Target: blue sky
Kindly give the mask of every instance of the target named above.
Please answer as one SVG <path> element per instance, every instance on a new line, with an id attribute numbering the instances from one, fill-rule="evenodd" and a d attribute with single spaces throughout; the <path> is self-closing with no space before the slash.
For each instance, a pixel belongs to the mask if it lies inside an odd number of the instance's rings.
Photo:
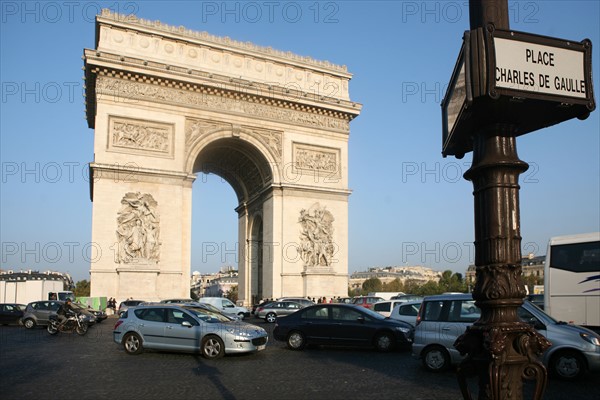
<path id="1" fill-rule="evenodd" d="M 441 157 L 441 101 L 459 51 L 463 32 L 469 28 L 468 1 L 277 1 L 231 2 L 214 1 L 42 2 L 2 1 L 0 28 L 1 136 L 1 160 L 2 170 L 0 199 L 1 269 L 48 269 L 69 272 L 76 280 L 89 279 L 90 258 L 94 257 L 91 241 L 91 208 L 86 166 L 93 158 L 93 132 L 84 121 L 82 50 L 94 46 L 94 16 L 102 8 L 218 35 L 345 65 L 354 76 L 350 84 L 350 98 L 364 105 L 361 115 L 351 123 L 349 169 L 351 195 L 349 199 L 349 272 L 386 265 L 419 265 L 462 272 L 474 261 L 472 184 L 461 177 L 470 165 L 471 153 L 461 160 Z M 550 236 L 600 230 L 600 130 L 598 110 L 585 121 L 573 120 L 518 138 L 519 157 L 531 166 L 521 177 L 521 229 L 524 253 L 544 254 Z M 231 187 L 217 176 L 199 178 L 194 185 L 192 271 L 213 272 L 223 265 L 234 265 L 237 231 L 236 198 Z M 509 1 L 511 29 L 579 41 L 588 37 L 594 45 L 593 76 L 599 80 L 600 5 L 598 1 Z M 202 252 L 214 244 L 220 249 L 214 256 Z"/>

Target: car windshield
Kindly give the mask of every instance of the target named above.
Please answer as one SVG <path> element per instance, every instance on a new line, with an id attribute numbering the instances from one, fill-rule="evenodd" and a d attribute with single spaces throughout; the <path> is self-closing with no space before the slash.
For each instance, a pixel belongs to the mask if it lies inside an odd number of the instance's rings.
<path id="1" fill-rule="evenodd" d="M 383 316 L 377 312 L 370 309 L 364 308 L 362 307 L 359 309 L 373 319 L 382 320 L 386 319 L 387 318 Z"/>
<path id="2" fill-rule="evenodd" d="M 212 323 L 227 322 L 232 321 L 232 318 L 229 317 L 218 312 L 213 312 L 203 308 L 199 307 L 184 307 L 191 312 L 199 319 L 204 322 Z"/>

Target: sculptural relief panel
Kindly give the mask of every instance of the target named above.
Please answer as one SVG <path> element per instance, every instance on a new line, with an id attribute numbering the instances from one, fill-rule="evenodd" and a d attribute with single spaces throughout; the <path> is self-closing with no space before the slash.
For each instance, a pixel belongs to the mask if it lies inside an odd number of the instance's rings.
<path id="1" fill-rule="evenodd" d="M 170 124 L 127 118 L 109 116 L 109 127 L 108 150 L 129 153 L 142 153 L 149 156 L 174 158 L 174 126 Z"/>
<path id="2" fill-rule="evenodd" d="M 308 173 L 313 176 L 316 175 L 337 179 L 341 177 L 340 153 L 340 149 L 330 148 L 298 143 L 293 143 L 293 166 L 296 174 Z"/>
<path id="3" fill-rule="evenodd" d="M 334 228 L 333 227 L 334 217 L 330 211 L 323 207 L 317 202 L 312 205 L 309 209 L 301 209 L 298 221 L 300 225 L 300 243 L 298 250 L 300 256 L 304 263 L 304 268 L 319 267 L 331 267 L 335 250 L 333 239 Z"/>
<path id="4" fill-rule="evenodd" d="M 127 192 L 121 201 L 121 206 L 117 216 L 117 227 L 116 231 L 117 243 L 117 248 L 115 254 L 115 262 L 119 264 L 138 264 L 142 265 L 153 264 L 157 264 L 160 260 L 160 217 L 158 211 L 158 204 L 150 194 L 142 194 L 139 192 Z"/>

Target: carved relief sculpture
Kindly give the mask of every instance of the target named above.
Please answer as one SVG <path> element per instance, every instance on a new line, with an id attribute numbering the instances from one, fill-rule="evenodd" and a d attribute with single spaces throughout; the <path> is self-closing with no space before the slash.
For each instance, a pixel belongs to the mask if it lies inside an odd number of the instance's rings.
<path id="1" fill-rule="evenodd" d="M 173 154 L 173 125 L 156 122 L 139 120 L 127 118 L 116 117 L 110 116 L 110 128 L 109 149 L 112 151 L 118 151 L 131 153 L 131 151 L 142 152 L 147 155 L 152 155 L 162 157 L 171 157 Z"/>
<path id="2" fill-rule="evenodd" d="M 301 226 L 300 245 L 298 249 L 305 267 L 314 267 L 331 266 L 334 251 L 333 238 L 333 225 L 334 217 L 329 211 L 321 207 L 319 203 L 316 203 L 307 210 L 303 208 L 300 212 L 299 222 Z"/>
<path id="3" fill-rule="evenodd" d="M 141 263 L 145 264 L 158 263 L 160 259 L 159 222 L 160 221 L 157 209 L 157 203 L 150 194 L 145 194 L 129 192 L 125 195 L 121 201 L 122 207 L 118 213 L 117 222 L 118 226 L 116 231 L 118 243 L 118 247 L 116 258 L 116 263 Z"/>
<path id="4" fill-rule="evenodd" d="M 334 177 L 339 178 L 341 173 L 339 164 L 340 160 L 339 149 L 334 149 L 317 146 L 303 144 L 297 143 L 293 143 L 293 166 L 297 173 L 302 173 L 302 171 L 308 171 L 312 174 L 317 174 L 334 178 Z"/>

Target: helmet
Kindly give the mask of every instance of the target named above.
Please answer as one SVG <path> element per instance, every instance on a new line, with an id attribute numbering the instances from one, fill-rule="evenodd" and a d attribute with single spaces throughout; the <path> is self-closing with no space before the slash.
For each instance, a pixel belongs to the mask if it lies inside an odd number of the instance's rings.
<path id="1" fill-rule="evenodd" d="M 72 301 L 71 298 L 66 298 L 65 302 L 68 303 L 70 303 Z"/>

